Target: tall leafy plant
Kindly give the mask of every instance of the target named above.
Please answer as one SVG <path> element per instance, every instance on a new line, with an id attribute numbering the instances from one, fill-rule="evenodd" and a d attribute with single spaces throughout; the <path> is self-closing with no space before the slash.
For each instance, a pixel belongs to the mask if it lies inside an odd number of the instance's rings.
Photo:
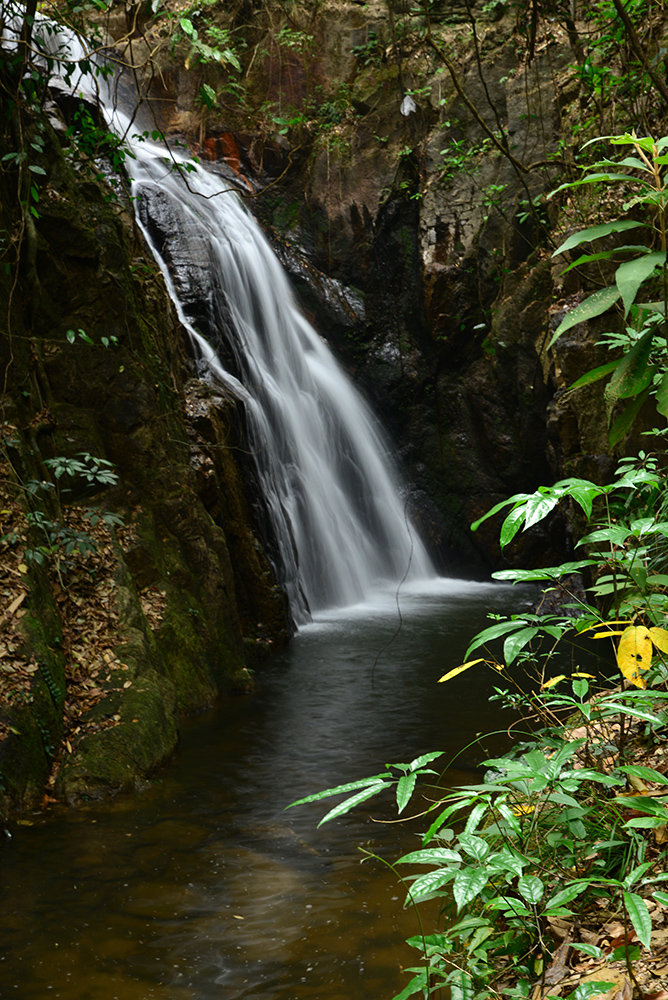
<path id="1" fill-rule="evenodd" d="M 552 195 L 586 185 L 621 187 L 625 216 L 573 233 L 555 251 L 553 256 L 573 256 L 573 251 L 596 244 L 570 261 L 564 272 L 597 262 L 607 274 L 613 269 L 612 282 L 594 292 L 566 314 L 551 338 L 549 346 L 578 324 L 606 314 L 615 306 L 624 328 L 605 333 L 599 339 L 617 355 L 612 360 L 587 373 L 573 384 L 574 389 L 603 378 L 609 379 L 605 392 L 612 445 L 617 444 L 628 431 L 640 409 L 649 396 L 653 396 L 659 414 L 668 417 L 668 348 L 665 329 L 668 306 L 667 234 L 668 180 L 668 137 L 657 139 L 627 133 L 607 138 L 613 147 L 628 147 L 621 159 L 603 158 L 589 167 L 583 178 L 560 185 Z M 643 241 L 600 248 L 600 241 L 621 234 L 627 239 L 632 232 Z M 624 404 L 623 410 L 612 420 L 619 402 Z"/>

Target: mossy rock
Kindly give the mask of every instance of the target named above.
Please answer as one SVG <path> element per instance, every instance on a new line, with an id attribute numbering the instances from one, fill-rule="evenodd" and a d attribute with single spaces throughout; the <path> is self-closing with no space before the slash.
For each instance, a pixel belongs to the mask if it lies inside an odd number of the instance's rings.
<path id="1" fill-rule="evenodd" d="M 133 681 L 133 685 L 122 693 L 120 704 L 113 715 L 120 715 L 120 721 L 112 727 L 89 735 L 82 740 L 71 761 L 65 760 L 56 784 L 56 794 L 72 804 L 140 787 L 147 777 L 168 760 L 175 748 L 178 740 L 176 698 L 173 684 L 153 671 L 147 671 Z M 110 711 L 116 709 L 117 702 L 106 706 Z M 99 716 L 100 705 L 95 707 Z"/>

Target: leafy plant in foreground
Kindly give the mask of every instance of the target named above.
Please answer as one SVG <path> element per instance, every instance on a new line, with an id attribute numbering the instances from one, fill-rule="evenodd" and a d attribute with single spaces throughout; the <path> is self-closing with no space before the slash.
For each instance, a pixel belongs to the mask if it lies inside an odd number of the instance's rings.
<path id="1" fill-rule="evenodd" d="M 588 996 L 607 993 L 614 978 L 612 962 L 624 961 L 628 978 L 635 983 L 634 961 L 651 945 L 652 916 L 646 900 L 667 906 L 668 859 L 663 835 L 668 829 L 668 781 L 654 752 L 668 719 L 667 662 L 668 644 L 666 578 L 653 570 L 657 540 L 668 540 L 668 522 L 663 514 L 666 481 L 653 456 L 641 455 L 637 461 L 623 460 L 614 483 L 604 486 L 574 478 L 508 499 L 485 517 L 507 510 L 501 529 L 502 545 L 549 515 L 558 504 L 574 504 L 588 524 L 580 541 L 587 558 L 540 570 L 515 570 L 494 574 L 501 579 L 560 584 L 567 605 L 548 614 L 538 611 L 498 619 L 471 640 L 465 662 L 440 678 L 445 682 L 482 663 L 492 667 L 507 683 L 493 697 L 519 710 L 532 725 L 510 752 L 484 760 L 482 781 L 455 788 L 444 788 L 431 767 L 438 754 L 424 754 L 408 764 L 387 765 L 384 772 L 305 797 L 300 804 L 346 795 L 320 822 L 331 821 L 383 792 L 394 794 L 400 815 L 419 796 L 416 812 L 428 818 L 419 849 L 402 856 L 392 867 L 407 887 L 406 906 L 438 903 L 442 917 L 436 931 L 409 939 L 420 955 L 406 987 L 394 998 L 433 997 L 445 989 L 454 1000 L 478 1000 L 495 997 L 549 996 L 553 959 L 561 940 L 554 932 L 560 921 L 572 927 L 574 949 L 596 961 L 595 978 L 587 983 Z M 601 909 L 618 916 L 626 929 L 623 947 L 611 950 L 577 939 L 577 926 L 597 923 Z M 580 646 L 608 642 L 630 689 L 622 689 L 615 678 L 598 680 L 588 659 L 582 665 Z M 592 573 L 589 599 L 569 587 L 569 578 L 581 569 Z M 565 644 L 575 650 L 571 671 L 563 671 Z M 581 1000 L 582 988 L 568 995 Z"/>
<path id="2" fill-rule="evenodd" d="M 639 243 L 617 245 L 612 248 L 582 253 L 566 267 L 564 272 L 596 262 L 599 266 L 614 264 L 614 282 L 595 291 L 566 314 L 550 340 L 550 347 L 564 334 L 578 324 L 601 316 L 617 304 L 621 305 L 624 333 L 614 330 L 601 336 L 600 341 L 614 351 L 617 357 L 585 374 L 572 385 L 577 388 L 608 377 L 605 395 L 612 445 L 618 443 L 628 431 L 644 402 L 652 394 L 659 414 L 668 417 L 668 345 L 665 328 L 668 311 L 668 264 L 667 259 L 668 223 L 665 215 L 668 204 L 668 136 L 657 139 L 626 133 L 619 136 L 606 137 L 613 146 L 631 147 L 630 152 L 619 160 L 604 158 L 593 164 L 581 179 L 561 185 L 549 196 L 586 185 L 621 186 L 626 198 L 623 205 L 627 217 L 586 228 L 571 235 L 555 250 L 553 257 L 569 254 L 575 249 L 621 233 L 649 233 L 650 239 Z M 613 414 L 619 402 L 631 400 L 613 422 Z M 644 209 L 644 220 L 631 216 Z M 637 300 L 641 292 L 645 293 L 644 301 Z"/>

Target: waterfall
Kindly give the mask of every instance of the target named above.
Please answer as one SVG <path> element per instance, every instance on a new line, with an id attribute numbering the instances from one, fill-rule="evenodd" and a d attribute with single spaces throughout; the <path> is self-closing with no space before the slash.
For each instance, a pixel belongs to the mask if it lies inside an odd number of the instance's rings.
<path id="1" fill-rule="evenodd" d="M 144 138 L 109 98 L 101 100 L 111 129 L 125 136 L 133 158 L 126 160 L 139 223 L 160 266 L 182 322 L 190 334 L 202 377 L 221 383 L 244 405 L 251 452 L 255 459 L 258 478 L 280 550 L 277 573 L 286 588 L 295 620 L 302 624 L 317 610 L 346 606 L 368 600 L 378 589 L 436 576 L 428 555 L 408 515 L 386 440 L 374 416 L 319 335 L 300 312 L 284 272 L 260 228 L 239 195 L 219 173 L 192 162 L 184 152 Z M 83 73 L 76 90 L 96 93 L 102 86 Z"/>

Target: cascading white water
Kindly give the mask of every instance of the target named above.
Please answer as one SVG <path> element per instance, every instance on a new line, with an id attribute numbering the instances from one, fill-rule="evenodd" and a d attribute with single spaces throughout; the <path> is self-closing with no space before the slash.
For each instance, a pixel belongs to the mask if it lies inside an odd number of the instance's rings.
<path id="1" fill-rule="evenodd" d="M 280 549 L 279 575 L 284 579 L 295 620 L 303 622 L 318 609 L 347 606 L 370 598 L 378 588 L 436 575 L 428 555 L 406 513 L 397 477 L 378 423 L 325 344 L 298 309 L 283 270 L 255 220 L 219 175 L 189 161 L 178 149 L 167 152 L 164 144 L 133 138 L 133 126 L 111 102 L 102 98 L 110 128 L 125 136 L 134 158 L 128 162 L 139 222 L 164 273 L 171 292 L 209 378 L 217 379 L 243 401 L 258 476 Z M 219 338 L 231 363 L 222 365 L 219 346 L 206 341 L 198 325 Z M 97 93 L 97 81 L 84 75 L 77 83 L 77 89 Z M 193 275 L 197 288 L 187 288 Z M 156 231 L 155 213 L 162 219 Z"/>

